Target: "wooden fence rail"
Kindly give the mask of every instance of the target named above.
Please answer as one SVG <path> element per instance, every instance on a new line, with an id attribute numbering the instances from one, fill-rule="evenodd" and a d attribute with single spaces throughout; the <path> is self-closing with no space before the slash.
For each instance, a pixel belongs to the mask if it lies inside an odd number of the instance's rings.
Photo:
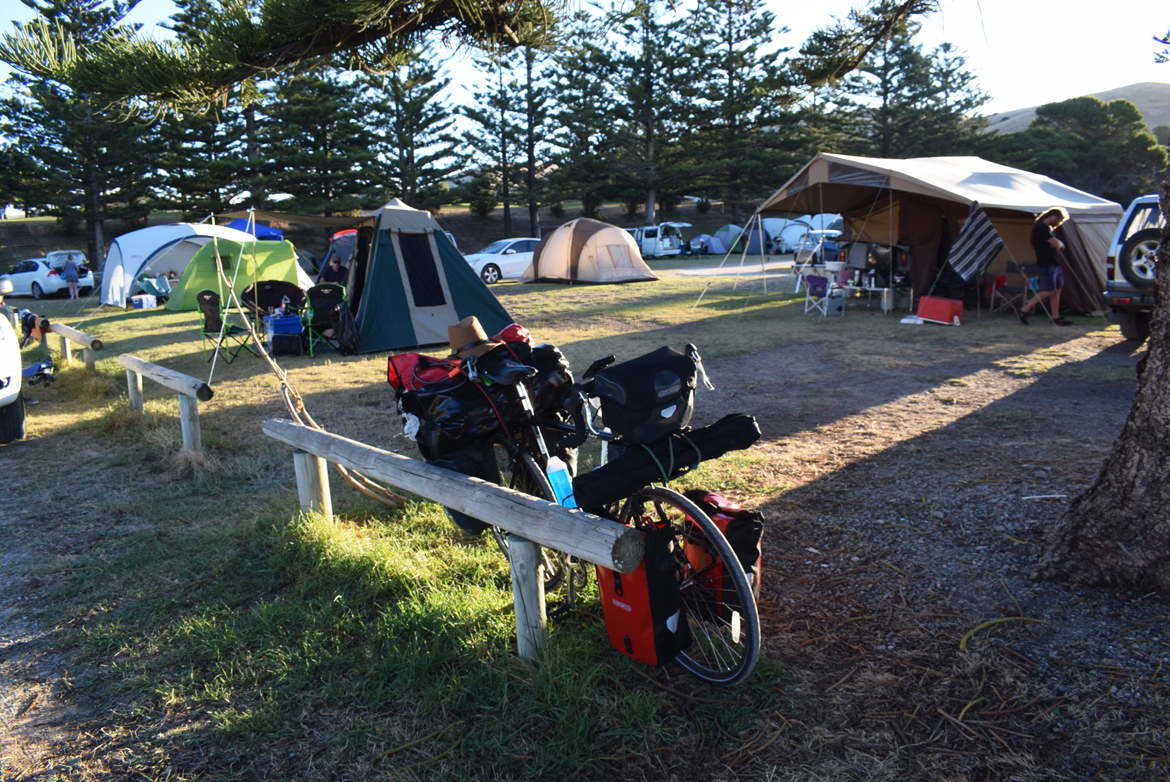
<path id="1" fill-rule="evenodd" d="M 332 514 L 325 462 L 334 462 L 508 531 L 519 655 L 530 660 L 545 643 L 547 632 L 540 545 L 622 572 L 631 572 L 643 558 L 644 540 L 637 531 L 607 519 L 538 499 L 497 485 L 286 420 L 274 419 L 262 423 L 264 434 L 299 449 L 295 455 L 299 495 L 302 509 Z"/>
<path id="2" fill-rule="evenodd" d="M 214 392 L 206 382 L 146 361 L 130 354 L 123 354 L 118 357 L 119 363 L 126 368 L 128 392 L 132 409 L 141 411 L 143 407 L 142 386 L 142 376 L 147 377 L 178 393 L 183 447 L 195 451 L 201 450 L 201 433 L 198 415 L 198 401 L 210 401 Z"/>
<path id="3" fill-rule="evenodd" d="M 65 362 L 69 363 L 72 359 L 71 342 L 76 342 L 83 346 L 83 358 L 88 371 L 95 372 L 95 352 L 102 349 L 103 345 L 101 340 L 64 324 L 58 323 L 52 323 L 50 327 L 52 332 L 59 335 L 61 352 Z"/>

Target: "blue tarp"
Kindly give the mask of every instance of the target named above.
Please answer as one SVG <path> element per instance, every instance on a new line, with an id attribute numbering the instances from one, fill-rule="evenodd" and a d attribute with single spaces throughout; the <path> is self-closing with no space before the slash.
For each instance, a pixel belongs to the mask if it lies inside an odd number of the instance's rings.
<path id="1" fill-rule="evenodd" d="M 227 227 L 235 229 L 255 236 L 257 240 L 272 241 L 283 241 L 283 234 L 281 230 L 267 226 L 261 223 L 254 223 L 254 232 L 246 218 L 237 218 L 229 223 Z"/>

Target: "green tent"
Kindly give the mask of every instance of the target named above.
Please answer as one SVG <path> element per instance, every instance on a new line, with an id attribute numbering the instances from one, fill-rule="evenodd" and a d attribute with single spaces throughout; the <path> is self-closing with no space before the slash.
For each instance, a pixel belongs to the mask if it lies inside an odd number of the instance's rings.
<path id="1" fill-rule="evenodd" d="M 240 243 L 230 240 L 220 239 L 203 246 L 190 260 L 166 306 L 169 311 L 198 310 L 196 295 L 203 290 L 211 290 L 219 293 L 222 301 L 227 302 L 227 290 L 217 272 L 216 263 L 217 252 L 228 280 L 234 280 L 234 287 L 238 293 L 254 282 L 276 280 L 291 282 L 305 288 L 311 286 L 311 281 L 298 266 L 294 247 L 290 241 L 261 241 Z"/>
<path id="2" fill-rule="evenodd" d="M 369 216 L 369 221 L 359 229 L 358 243 L 347 284 L 349 306 L 354 314 L 360 336 L 360 353 L 448 343 L 447 327 L 469 316 L 475 315 L 490 336 L 514 322 L 511 317 L 428 212 L 412 208 L 395 199 Z"/>

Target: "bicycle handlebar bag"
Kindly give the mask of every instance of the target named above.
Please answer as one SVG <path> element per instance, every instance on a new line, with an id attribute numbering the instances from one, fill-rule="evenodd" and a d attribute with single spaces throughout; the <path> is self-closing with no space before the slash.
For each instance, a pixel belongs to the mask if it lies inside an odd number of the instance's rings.
<path id="1" fill-rule="evenodd" d="M 601 370 L 594 376 L 594 394 L 600 399 L 603 422 L 617 435 L 629 442 L 637 444 L 653 444 L 686 427 L 689 423 L 693 412 L 697 367 L 693 359 L 665 345 L 656 351 Z"/>

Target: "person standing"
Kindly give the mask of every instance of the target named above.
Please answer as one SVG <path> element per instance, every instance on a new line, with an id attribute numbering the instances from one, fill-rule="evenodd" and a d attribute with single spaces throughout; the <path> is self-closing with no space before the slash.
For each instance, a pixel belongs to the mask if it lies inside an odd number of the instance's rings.
<path id="1" fill-rule="evenodd" d="M 61 274 L 62 278 L 67 284 L 69 292 L 69 299 L 74 300 L 79 298 L 78 291 L 78 285 L 80 277 L 79 267 L 73 255 L 69 254 L 63 266 Z"/>
<path id="2" fill-rule="evenodd" d="M 1049 303 L 1049 309 L 1054 325 L 1067 326 L 1072 323 L 1060 316 L 1060 297 L 1064 282 L 1063 270 L 1060 265 L 1058 252 L 1065 250 L 1063 242 L 1055 236 L 1055 230 L 1069 217 L 1062 207 L 1054 207 L 1045 211 L 1037 218 L 1031 231 L 1031 242 L 1035 255 L 1040 278 L 1040 289 L 1032 299 L 1025 303 L 1023 307 L 1016 310 L 1016 314 L 1022 325 L 1028 325 L 1028 317 L 1032 309 L 1038 304 L 1047 299 Z"/>

